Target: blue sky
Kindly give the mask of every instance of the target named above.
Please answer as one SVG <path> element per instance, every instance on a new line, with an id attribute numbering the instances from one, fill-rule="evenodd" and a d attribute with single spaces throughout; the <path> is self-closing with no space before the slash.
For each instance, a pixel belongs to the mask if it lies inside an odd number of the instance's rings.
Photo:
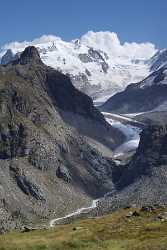
<path id="1" fill-rule="evenodd" d="M 162 48 L 167 47 L 167 0 L 46 0 L 7 0 L 1 1 L 0 24 L 0 45 L 13 41 L 31 40 L 44 34 L 53 34 L 61 37 L 67 41 L 81 36 L 89 30 L 99 31 L 102 30 L 109 30 L 117 33 L 122 43 L 123 42 L 146 42 L 148 41 L 154 43 L 157 47 Z"/>

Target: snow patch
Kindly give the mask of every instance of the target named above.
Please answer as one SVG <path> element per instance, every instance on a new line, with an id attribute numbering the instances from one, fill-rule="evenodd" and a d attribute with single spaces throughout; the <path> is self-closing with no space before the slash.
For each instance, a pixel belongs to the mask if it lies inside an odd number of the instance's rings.
<path id="1" fill-rule="evenodd" d="M 114 151 L 114 157 L 116 158 L 134 150 L 138 147 L 140 139 L 140 134 L 141 130 L 139 127 L 128 124 L 125 125 L 119 121 L 115 121 L 114 119 L 110 118 L 106 118 L 106 120 L 112 127 L 116 128 L 122 132 L 126 137 L 126 141 L 121 145 Z M 125 120 L 130 121 L 132 121 L 133 120 L 129 118 L 125 118 Z M 118 118 L 122 118 L 122 116 L 116 115 Z"/>

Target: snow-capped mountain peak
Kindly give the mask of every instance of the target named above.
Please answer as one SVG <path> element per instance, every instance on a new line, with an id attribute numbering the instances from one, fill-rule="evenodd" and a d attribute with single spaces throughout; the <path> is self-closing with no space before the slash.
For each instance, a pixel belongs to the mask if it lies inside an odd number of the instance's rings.
<path id="1" fill-rule="evenodd" d="M 21 53 L 26 47 L 32 45 L 37 47 L 40 53 L 41 58 L 43 62 L 52 67 L 57 69 L 70 76 L 75 86 L 95 98 L 112 95 L 117 92 L 124 89 L 130 82 L 138 82 L 147 76 L 150 72 L 150 67 L 147 61 L 151 59 L 156 52 L 155 46 L 150 43 L 143 43 L 139 44 L 135 43 L 127 43 L 121 44 L 117 34 L 109 31 L 103 32 L 96 32 L 90 31 L 78 39 L 76 39 L 69 42 L 64 41 L 59 37 L 51 35 L 45 35 L 32 41 L 16 42 L 10 43 L 3 46 L 0 51 L 0 58 L 4 59 L 4 55 L 9 48 L 13 54 Z"/>

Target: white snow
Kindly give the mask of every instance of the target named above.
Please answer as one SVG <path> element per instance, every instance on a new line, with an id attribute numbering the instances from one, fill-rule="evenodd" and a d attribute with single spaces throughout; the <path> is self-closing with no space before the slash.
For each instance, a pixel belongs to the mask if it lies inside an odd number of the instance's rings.
<path id="1" fill-rule="evenodd" d="M 145 78 L 149 73 L 149 67 L 145 62 L 155 54 L 156 50 L 154 45 L 150 43 L 143 43 L 139 44 L 135 43 L 127 43 L 121 44 L 117 34 L 109 31 L 103 32 L 96 32 L 90 31 L 78 39 L 68 42 L 64 41 L 59 37 L 51 35 L 45 35 L 32 41 L 15 42 L 4 45 L 0 50 L 0 58 L 3 56 L 7 49 L 11 49 L 15 53 L 23 51 L 28 46 L 33 45 L 39 48 L 41 57 L 44 63 L 65 73 L 74 75 L 85 74 L 87 69 L 92 75 L 87 75 L 88 80 L 91 85 L 96 85 L 102 92 L 109 89 L 108 96 L 107 98 L 119 91 L 123 90 L 130 82 L 137 82 Z M 77 55 L 87 53 L 90 47 L 99 51 L 109 66 L 108 73 L 103 72 L 100 62 L 98 60 L 93 62 L 83 63 Z M 103 96 L 103 92 L 101 96 Z"/>
<path id="2" fill-rule="evenodd" d="M 146 112 L 132 113 L 124 114 L 125 116 L 130 118 L 140 115 L 144 114 L 148 112 L 150 111 L 148 111 Z"/>
<path id="3" fill-rule="evenodd" d="M 140 139 L 140 134 L 141 130 L 139 127 L 130 125 L 131 124 L 124 124 L 119 121 L 114 120 L 113 118 L 106 118 L 106 120 L 110 125 L 119 130 L 126 136 L 126 141 L 121 145 L 114 151 L 114 157 L 116 158 L 124 154 L 136 149 L 138 147 Z M 137 123 L 133 119 L 125 117 L 124 116 L 115 114 L 111 114 L 112 116 L 115 115 L 115 117 L 123 119 L 126 121 Z M 107 116 L 111 113 L 103 113 L 104 115 L 106 114 Z"/>
<path id="4" fill-rule="evenodd" d="M 128 115 L 123 114 L 125 115 L 119 114 L 104 112 L 102 112 L 104 116 L 108 118 L 109 117 L 111 116 L 111 118 L 115 117 L 116 119 L 120 119 L 130 122 L 134 123 L 138 123 L 138 124 L 140 123 L 129 116 L 133 114 L 126 114 Z"/>
<path id="5" fill-rule="evenodd" d="M 92 47 L 96 49 L 100 49 L 104 51 L 109 55 L 113 57 L 119 57 L 119 56 L 125 59 L 129 58 L 134 60 L 136 59 L 143 60 L 150 59 L 150 57 L 154 55 L 156 51 L 155 46 L 151 43 L 136 43 L 134 42 L 130 43 L 126 42 L 122 45 L 120 41 L 117 34 L 113 32 L 107 31 L 93 32 L 95 31 L 90 31 L 81 37 L 81 43 L 85 45 L 85 46 Z"/>

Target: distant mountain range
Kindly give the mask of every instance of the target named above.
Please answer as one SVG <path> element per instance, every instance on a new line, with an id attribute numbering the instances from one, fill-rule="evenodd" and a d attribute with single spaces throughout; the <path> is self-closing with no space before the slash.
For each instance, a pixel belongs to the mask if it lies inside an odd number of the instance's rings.
<path id="1" fill-rule="evenodd" d="M 127 44 L 121 45 L 116 35 L 108 32 L 96 33 L 90 32 L 78 40 L 67 43 L 58 38 L 52 37 L 43 37 L 32 42 L 37 47 L 31 46 L 26 47 L 29 43 L 14 43 L 4 46 L 1 51 L 0 80 L 0 181 L 1 185 L 0 194 L 0 233 L 10 229 L 20 228 L 24 225 L 40 224 L 45 223 L 50 218 L 63 216 L 90 203 L 90 200 L 104 196 L 99 202 L 98 209 L 103 213 L 110 210 L 135 204 L 139 206 L 143 205 L 166 204 L 167 168 L 167 152 L 166 147 L 167 129 L 166 125 L 151 125 L 147 127 L 145 123 L 139 123 L 144 128 L 138 148 L 132 157 L 128 153 L 121 158 L 113 158 L 113 151 L 124 142 L 129 141 L 120 129 L 108 123 L 100 112 L 94 105 L 92 100 L 85 92 L 97 100 L 104 99 L 127 86 L 125 90 L 113 96 L 98 109 L 118 113 L 127 113 L 144 112 L 158 109 L 166 108 L 167 96 L 167 50 L 156 51 L 152 44 Z M 134 120 L 125 122 L 126 129 Z M 117 125 L 122 123 L 121 116 L 118 116 Z M 110 113 L 112 122 L 115 118 Z M 138 123 L 134 119 L 136 127 Z M 136 81 L 135 83 L 127 84 Z"/>
<path id="2" fill-rule="evenodd" d="M 128 85 L 126 89 L 122 92 L 118 93 L 107 100 L 101 107 L 102 110 L 120 113 L 136 113 L 150 111 L 163 111 L 167 110 L 167 50 L 162 50 L 157 53 L 154 57 L 153 56 L 149 62 L 150 68 L 153 72 L 147 77 L 143 80 L 137 83 Z"/>
<path id="3" fill-rule="evenodd" d="M 16 42 L 5 45 L 1 48 L 0 53 L 1 63 L 6 64 L 10 61 L 15 59 L 27 46 L 33 45 L 37 47 L 43 62 L 48 65 L 64 73 L 69 75 L 74 85 L 79 89 L 86 93 L 98 102 L 102 102 L 119 91 L 122 91 L 130 82 L 137 82 L 144 79 L 153 70 L 161 63 L 162 58 L 159 63 L 154 62 L 159 58 L 161 52 L 158 53 L 153 44 L 145 43 L 147 44 L 127 43 L 121 44 L 116 34 L 109 32 L 94 32 L 90 31 L 79 39 L 76 39 L 70 42 L 64 42 L 61 38 L 53 36 L 44 36 L 31 42 L 24 42 L 20 43 Z M 152 57 L 157 52 L 156 58 Z"/>

